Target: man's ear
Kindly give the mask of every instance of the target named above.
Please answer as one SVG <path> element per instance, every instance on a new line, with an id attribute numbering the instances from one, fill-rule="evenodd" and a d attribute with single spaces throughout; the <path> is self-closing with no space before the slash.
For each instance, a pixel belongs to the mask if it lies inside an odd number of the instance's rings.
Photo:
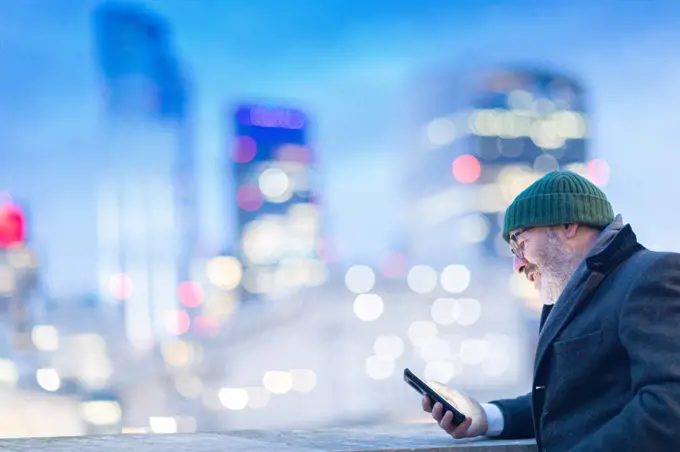
<path id="1" fill-rule="evenodd" d="M 569 223 L 571 224 L 567 224 L 563 225 L 565 230 L 565 236 L 569 239 L 574 238 L 576 234 L 578 231 L 579 225 L 576 223 Z"/>

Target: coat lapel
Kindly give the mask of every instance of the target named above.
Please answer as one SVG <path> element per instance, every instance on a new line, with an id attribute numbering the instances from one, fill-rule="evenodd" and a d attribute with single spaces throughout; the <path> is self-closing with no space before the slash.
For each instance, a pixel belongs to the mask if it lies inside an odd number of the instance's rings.
<path id="1" fill-rule="evenodd" d="M 569 292 L 569 296 L 562 296 L 554 306 L 545 322 L 541 331 L 537 347 L 535 366 L 535 371 L 537 371 L 547 352 L 557 336 L 562 330 L 571 320 L 585 303 L 590 296 L 605 278 L 604 274 L 587 270 L 581 274 L 578 283 Z"/>
<path id="2" fill-rule="evenodd" d="M 551 310 L 544 309 L 544 314 L 546 318 L 543 322 L 537 347 L 534 371 L 537 373 L 551 346 L 559 334 L 585 304 L 611 271 L 633 254 L 642 248 L 629 225 L 621 227 L 620 218 L 617 216 L 618 224 L 613 224 L 613 229 L 605 230 L 599 242 L 581 265 L 577 268 L 562 294 Z"/>
<path id="3" fill-rule="evenodd" d="M 549 305 L 544 305 L 542 309 L 539 327 L 539 334 L 540 334 L 554 306 L 554 304 L 547 304 Z"/>

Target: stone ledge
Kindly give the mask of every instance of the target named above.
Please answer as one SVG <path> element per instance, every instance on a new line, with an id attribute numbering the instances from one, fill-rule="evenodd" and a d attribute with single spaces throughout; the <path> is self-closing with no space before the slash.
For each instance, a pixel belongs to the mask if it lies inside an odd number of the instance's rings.
<path id="1" fill-rule="evenodd" d="M 0 452 L 161 452 L 403 452 L 536 452 L 535 442 L 530 440 L 515 441 L 493 440 L 455 440 L 447 436 L 431 423 L 399 424 L 313 430 L 263 431 L 235 431 L 219 433 L 205 433 L 166 435 L 134 435 L 94 436 L 63 438 L 39 438 L 0 440 Z"/>

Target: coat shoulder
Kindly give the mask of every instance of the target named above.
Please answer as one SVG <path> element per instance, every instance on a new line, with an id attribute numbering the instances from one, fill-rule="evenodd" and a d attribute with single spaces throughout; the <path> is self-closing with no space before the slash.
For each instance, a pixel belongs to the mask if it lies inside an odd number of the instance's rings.
<path id="1" fill-rule="evenodd" d="M 629 277 L 643 274 L 651 268 L 662 265 L 680 270 L 680 253 L 660 251 L 654 251 L 644 248 L 626 260 L 617 273 L 629 273 L 625 276 Z"/>
<path id="2" fill-rule="evenodd" d="M 604 285 L 618 295 L 629 294 L 645 280 L 654 279 L 664 280 L 670 274 L 676 272 L 680 274 L 680 254 L 671 252 L 664 252 L 654 251 L 644 248 L 633 254 L 609 273 L 607 277 L 608 282 Z M 615 298 L 622 299 L 618 296 Z"/>

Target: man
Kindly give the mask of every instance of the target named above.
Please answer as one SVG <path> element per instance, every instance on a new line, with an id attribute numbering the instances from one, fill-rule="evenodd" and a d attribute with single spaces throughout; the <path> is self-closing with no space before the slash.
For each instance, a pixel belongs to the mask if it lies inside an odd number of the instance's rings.
<path id="1" fill-rule="evenodd" d="M 514 270 L 525 275 L 537 288 L 544 303 L 534 369 L 532 391 L 525 396 L 482 404 L 466 394 L 443 387 L 437 388 L 468 417 L 459 427 L 451 424 L 452 414 L 443 412 L 442 406 L 423 398 L 423 409 L 429 412 L 444 430 L 456 438 L 487 436 L 509 439 L 536 438 L 540 451 L 558 452 L 627 451 L 680 451 L 680 254 L 649 251 L 639 244 L 631 228 L 616 217 L 604 193 L 585 178 L 568 171 L 550 172 L 522 192 L 507 209 L 504 220 L 503 236 L 514 252 Z"/>

